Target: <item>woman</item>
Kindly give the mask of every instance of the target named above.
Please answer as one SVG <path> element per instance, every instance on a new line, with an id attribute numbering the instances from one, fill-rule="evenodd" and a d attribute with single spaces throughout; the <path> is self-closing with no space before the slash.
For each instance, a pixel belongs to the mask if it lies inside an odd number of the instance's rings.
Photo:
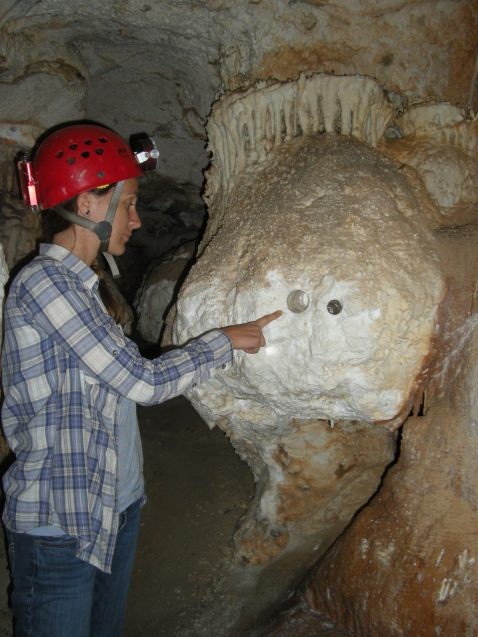
<path id="1" fill-rule="evenodd" d="M 115 132 L 98 125 L 76 124 L 60 128 L 44 138 L 31 161 L 22 163 L 25 199 L 32 205 L 66 221 L 56 229 L 51 243 L 40 245 L 40 254 L 18 274 L 11 285 L 5 308 L 3 366 L 4 402 L 1 421 L 15 460 L 4 476 L 5 504 L 3 519 L 7 532 L 13 584 L 12 604 L 16 636 L 55 637 L 120 636 L 139 523 L 139 514 L 143 499 L 140 444 L 131 409 L 132 403 L 155 404 L 179 394 L 195 383 L 206 380 L 213 369 L 224 368 L 233 362 L 232 349 L 255 353 L 266 343 L 261 329 L 281 314 L 276 312 L 249 323 L 214 330 L 151 361 L 142 358 L 135 343 L 126 338 L 105 307 L 98 293 L 98 277 L 91 268 L 100 249 L 110 258 L 123 253 L 131 233 L 141 225 L 136 209 L 138 178 L 143 172 L 133 151 Z"/>

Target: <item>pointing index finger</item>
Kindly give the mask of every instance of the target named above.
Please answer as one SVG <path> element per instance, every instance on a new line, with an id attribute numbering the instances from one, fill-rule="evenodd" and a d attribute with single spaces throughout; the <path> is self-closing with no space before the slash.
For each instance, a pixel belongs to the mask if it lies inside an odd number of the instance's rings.
<path id="1" fill-rule="evenodd" d="M 261 328 L 265 327 L 267 325 L 271 322 L 275 320 L 283 314 L 282 310 L 278 310 L 274 312 L 263 316 L 256 320 L 256 322 L 259 326 Z"/>

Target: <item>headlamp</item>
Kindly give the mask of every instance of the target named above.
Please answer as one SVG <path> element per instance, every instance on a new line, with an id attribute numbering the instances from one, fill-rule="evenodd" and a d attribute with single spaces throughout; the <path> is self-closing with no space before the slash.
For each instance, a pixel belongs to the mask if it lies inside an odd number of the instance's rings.
<path id="1" fill-rule="evenodd" d="M 137 161 L 143 171 L 147 171 L 154 170 L 157 165 L 157 160 L 159 156 L 159 152 L 155 144 L 154 140 L 144 133 L 130 135 L 129 143 Z"/>
<path id="2" fill-rule="evenodd" d="M 33 169 L 32 162 L 28 161 L 25 157 L 17 163 L 20 186 L 24 203 L 35 212 L 39 212 L 40 208 L 35 180 L 33 174 Z"/>

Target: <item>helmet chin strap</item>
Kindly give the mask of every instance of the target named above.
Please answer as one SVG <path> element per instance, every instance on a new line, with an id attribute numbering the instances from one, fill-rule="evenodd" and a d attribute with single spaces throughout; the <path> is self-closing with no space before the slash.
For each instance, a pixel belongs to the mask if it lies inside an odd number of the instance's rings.
<path id="1" fill-rule="evenodd" d="M 55 207 L 56 212 L 61 216 L 74 224 L 83 226 L 96 234 L 100 241 L 100 249 L 109 266 L 114 278 L 120 278 L 120 273 L 112 255 L 107 252 L 112 231 L 112 225 L 118 204 L 125 181 L 120 181 L 114 186 L 113 195 L 109 203 L 105 219 L 100 222 L 94 222 L 68 210 L 61 206 Z"/>
<path id="2" fill-rule="evenodd" d="M 112 255 L 105 251 L 102 254 L 108 264 L 109 267 L 112 275 L 114 279 L 120 278 L 120 273 L 116 263 Z"/>

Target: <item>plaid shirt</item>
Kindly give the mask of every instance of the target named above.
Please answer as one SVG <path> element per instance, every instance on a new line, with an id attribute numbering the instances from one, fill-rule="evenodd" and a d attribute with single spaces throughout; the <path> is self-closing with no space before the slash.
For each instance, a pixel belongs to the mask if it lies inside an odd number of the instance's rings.
<path id="1" fill-rule="evenodd" d="M 72 253 L 57 245 L 42 245 L 39 256 L 23 269 L 13 282 L 5 305 L 3 367 L 4 402 L 2 412 L 3 429 L 16 458 L 4 477 L 6 501 L 3 517 L 6 527 L 15 532 L 26 532 L 37 526 L 59 524 L 69 535 L 79 538 L 77 556 L 106 572 L 110 572 L 118 525 L 116 494 L 117 480 L 117 451 L 116 426 L 120 395 L 142 404 L 158 403 L 182 393 L 196 383 L 208 379 L 214 368 L 223 367 L 232 362 L 232 348 L 228 337 L 217 329 L 189 342 L 184 348 L 172 350 L 152 361 L 142 358 L 136 345 L 127 338 L 106 311 L 97 292 L 98 282 L 96 274 Z"/>

